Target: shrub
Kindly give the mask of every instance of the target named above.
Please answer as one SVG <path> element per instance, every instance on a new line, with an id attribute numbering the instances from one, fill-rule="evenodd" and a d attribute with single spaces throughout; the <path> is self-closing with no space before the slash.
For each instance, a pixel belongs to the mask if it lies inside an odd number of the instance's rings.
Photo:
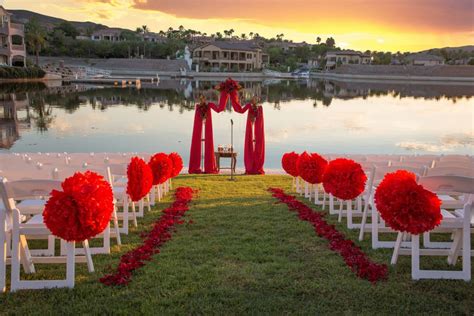
<path id="1" fill-rule="evenodd" d="M 34 78 L 43 78 L 45 75 L 45 73 L 41 68 L 37 67 L 17 67 L 1 66 L 0 69 L 0 79 L 11 79 Z"/>

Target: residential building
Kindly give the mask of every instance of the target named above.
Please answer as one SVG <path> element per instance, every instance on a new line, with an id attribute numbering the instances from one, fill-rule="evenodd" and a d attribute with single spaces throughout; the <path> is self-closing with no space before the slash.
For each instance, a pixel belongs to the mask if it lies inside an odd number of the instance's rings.
<path id="1" fill-rule="evenodd" d="M 444 58 L 443 58 L 439 56 L 422 53 L 417 53 L 419 54 L 413 54 L 409 55 L 406 57 L 406 61 L 410 64 L 417 66 L 430 66 L 443 65 L 444 63 Z"/>
<path id="2" fill-rule="evenodd" d="M 25 35 L 24 30 L 24 24 L 16 23 L 11 22 L 11 16 L 12 14 L 7 11 L 0 5 L 0 65 L 17 66 L 25 67 L 26 63 L 26 48 L 24 39 Z"/>
<path id="3" fill-rule="evenodd" d="M 167 37 L 153 32 L 147 32 L 145 33 L 140 35 L 144 41 L 148 42 L 159 43 L 164 43 L 167 41 Z"/>
<path id="4" fill-rule="evenodd" d="M 371 56 L 358 51 L 348 50 L 343 50 L 339 51 L 331 51 L 327 52 L 325 57 L 326 61 L 326 70 L 334 69 L 337 65 L 352 64 L 370 64 L 371 60 Z"/>
<path id="5" fill-rule="evenodd" d="M 121 35 L 123 31 L 123 29 L 115 28 L 107 28 L 105 29 L 101 29 L 96 31 L 92 33 L 91 39 L 95 41 L 108 41 L 115 42 L 122 41 L 124 40 L 122 36 Z"/>
<path id="6" fill-rule="evenodd" d="M 254 42 L 250 41 L 231 42 L 227 41 L 215 41 L 215 42 L 199 46 L 193 50 L 193 64 L 197 72 L 198 71 L 236 71 L 240 72 L 261 70 L 269 63 L 269 59 L 268 55 L 263 53 L 261 48 L 256 46 Z"/>

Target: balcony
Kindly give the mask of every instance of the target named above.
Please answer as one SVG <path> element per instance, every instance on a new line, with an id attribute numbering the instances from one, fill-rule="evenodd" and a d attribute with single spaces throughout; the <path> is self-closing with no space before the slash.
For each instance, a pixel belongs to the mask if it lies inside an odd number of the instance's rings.
<path id="1" fill-rule="evenodd" d="M 25 45 L 23 44 L 17 45 L 13 44 L 12 46 L 11 44 L 12 51 L 17 51 L 24 52 L 25 50 Z"/>
<path id="2" fill-rule="evenodd" d="M 23 24 L 15 23 L 10 23 L 11 28 L 17 30 L 19 30 L 24 32 L 24 26 Z"/>
<path id="3" fill-rule="evenodd" d="M 9 34 L 8 31 L 8 24 L 4 23 L 6 24 L 0 24 L 0 34 L 5 34 L 5 35 Z"/>

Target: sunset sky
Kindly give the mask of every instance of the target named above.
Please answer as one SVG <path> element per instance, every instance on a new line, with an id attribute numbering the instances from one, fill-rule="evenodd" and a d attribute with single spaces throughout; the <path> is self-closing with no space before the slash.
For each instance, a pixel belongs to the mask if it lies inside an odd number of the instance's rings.
<path id="1" fill-rule="evenodd" d="M 473 0 L 274 0 L 84 0 L 0 0 L 7 9 L 24 9 L 70 20 L 83 21 L 92 21 L 110 26 L 134 29 L 138 26 L 146 24 L 152 31 L 166 30 L 170 26 L 176 28 L 180 25 L 210 34 L 227 29 L 233 28 L 237 34 L 255 32 L 269 38 L 283 32 L 288 40 L 314 42 L 317 35 L 324 39 L 329 36 L 334 37 L 337 45 L 343 48 L 399 51 L 416 51 L 434 47 L 457 46 L 474 44 L 473 15 Z"/>

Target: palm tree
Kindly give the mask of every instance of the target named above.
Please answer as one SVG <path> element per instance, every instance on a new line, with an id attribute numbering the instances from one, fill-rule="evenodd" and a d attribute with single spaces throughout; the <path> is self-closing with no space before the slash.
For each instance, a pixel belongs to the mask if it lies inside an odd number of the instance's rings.
<path id="1" fill-rule="evenodd" d="M 320 39 L 322 38 L 318 36 L 316 39 L 317 44 L 319 45 L 322 39 Z"/>
<path id="2" fill-rule="evenodd" d="M 247 39 L 247 36 L 244 32 L 243 34 L 242 32 L 241 37 L 243 40 Z"/>
<path id="3" fill-rule="evenodd" d="M 26 42 L 28 46 L 32 49 L 36 57 L 36 65 L 39 65 L 39 54 L 41 50 L 47 45 L 46 38 L 46 33 L 42 26 L 38 22 L 36 18 L 32 18 L 26 25 Z"/>
<path id="4" fill-rule="evenodd" d="M 253 38 L 254 34 L 253 32 L 250 32 L 249 35 L 250 38 Z"/>
<path id="5" fill-rule="evenodd" d="M 149 33 L 148 32 L 150 31 L 148 27 L 146 26 L 148 25 L 144 25 L 141 27 L 143 34 Z"/>
<path id="6" fill-rule="evenodd" d="M 231 35 L 236 31 L 234 29 L 230 29 L 228 32 L 229 32 L 229 36 L 233 36 Z"/>

